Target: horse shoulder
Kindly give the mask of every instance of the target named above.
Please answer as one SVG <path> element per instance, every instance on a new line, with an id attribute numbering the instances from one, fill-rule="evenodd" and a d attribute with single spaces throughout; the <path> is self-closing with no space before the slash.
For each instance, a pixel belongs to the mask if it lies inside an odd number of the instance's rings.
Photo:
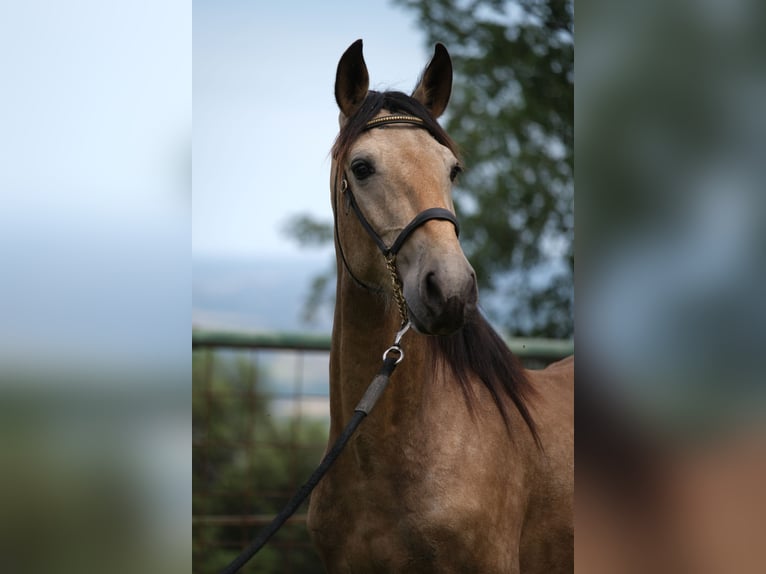
<path id="1" fill-rule="evenodd" d="M 573 405 L 574 401 L 574 357 L 568 357 L 543 369 L 527 371 L 527 375 L 536 392 L 530 409 L 537 424 L 543 448 L 540 454 L 539 473 L 535 481 L 536 489 L 532 494 L 522 542 L 521 557 L 522 571 L 537 572 L 561 572 L 570 571 L 573 558 L 574 457 L 573 453 L 574 433 Z"/>

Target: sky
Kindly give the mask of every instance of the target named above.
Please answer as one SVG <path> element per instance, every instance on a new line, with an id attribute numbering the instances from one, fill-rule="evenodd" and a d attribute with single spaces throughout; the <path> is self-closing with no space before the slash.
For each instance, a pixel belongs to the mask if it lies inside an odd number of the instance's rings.
<path id="1" fill-rule="evenodd" d="M 0 259 L 3 276 L 0 297 L 0 365 L 28 370 L 32 365 L 60 372 L 64 363 L 89 368 L 97 361 L 124 361 L 133 366 L 168 361 L 187 352 L 188 344 L 180 339 L 171 354 L 162 344 L 173 340 L 177 322 L 183 320 L 186 333 L 190 303 L 189 285 L 190 187 L 192 116 L 191 77 L 191 10 L 182 0 L 145 4 L 83 0 L 74 4 L 33 0 L 0 7 L 0 187 Z M 43 348 L 49 361 L 36 360 Z"/>
<path id="2" fill-rule="evenodd" d="M 333 94 L 336 65 L 347 46 L 362 37 L 372 88 L 392 88 L 410 92 L 433 52 L 425 44 L 425 33 L 417 29 L 415 15 L 387 1 L 273 2 L 205 1 L 194 1 L 193 36 L 193 175 L 192 256 L 220 257 L 285 256 L 306 253 L 284 233 L 288 222 L 293 215 L 306 214 L 329 221 L 331 217 L 329 197 L 329 150 L 336 135 L 338 113 Z"/>

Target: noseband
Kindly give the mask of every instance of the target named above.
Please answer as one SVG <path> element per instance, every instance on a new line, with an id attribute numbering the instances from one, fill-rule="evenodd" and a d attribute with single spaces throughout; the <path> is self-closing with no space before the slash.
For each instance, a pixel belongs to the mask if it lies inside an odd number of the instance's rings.
<path id="1" fill-rule="evenodd" d="M 399 251 L 411 234 L 420 226 L 430 220 L 442 220 L 449 221 L 454 225 L 456 233 L 459 237 L 459 225 L 455 215 L 450 211 L 444 208 L 429 208 L 417 214 L 402 230 L 392 244 L 388 246 L 372 226 L 362 212 L 355 198 L 344 171 L 341 183 L 341 192 L 348 198 L 348 202 L 362 226 L 375 243 L 385 258 L 392 280 L 394 291 L 394 296 L 398 305 L 403 324 L 407 323 L 407 312 L 400 281 L 396 268 L 395 259 Z M 424 129 L 428 129 L 423 120 L 415 116 L 393 114 L 371 119 L 365 126 L 364 131 L 391 124 L 410 124 Z M 338 193 L 336 188 L 334 194 L 335 207 L 334 214 L 335 220 L 334 225 L 336 241 L 345 268 L 356 283 L 367 290 L 379 293 L 381 289 L 370 286 L 356 277 L 345 258 L 338 234 L 337 213 L 337 201 Z"/>

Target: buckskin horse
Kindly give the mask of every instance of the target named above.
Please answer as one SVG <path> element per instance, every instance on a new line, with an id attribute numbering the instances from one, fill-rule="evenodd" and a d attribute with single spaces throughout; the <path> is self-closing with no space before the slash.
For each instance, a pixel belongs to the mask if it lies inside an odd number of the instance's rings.
<path id="1" fill-rule="evenodd" d="M 403 360 L 381 400 L 311 496 L 308 521 L 311 537 L 329 573 L 405 572 L 464 573 L 565 572 L 573 569 L 573 356 L 540 370 L 525 370 L 478 310 L 476 277 L 459 244 L 451 188 L 461 169 L 455 145 L 436 120 L 447 106 L 452 87 L 452 63 L 446 48 L 439 43 L 411 96 L 395 91 L 371 91 L 360 39 L 345 51 L 336 69 L 335 98 L 340 110 L 340 130 L 332 151 L 331 188 L 337 261 L 337 287 L 330 364 L 330 445 L 339 435 L 380 363 L 380 352 L 407 320 L 414 327 L 402 338 Z"/>

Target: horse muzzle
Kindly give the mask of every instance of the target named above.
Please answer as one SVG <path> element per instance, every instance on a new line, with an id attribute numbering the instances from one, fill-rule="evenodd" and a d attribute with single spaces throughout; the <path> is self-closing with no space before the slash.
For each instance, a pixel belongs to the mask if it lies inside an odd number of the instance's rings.
<path id="1" fill-rule="evenodd" d="M 436 260 L 419 268 L 410 281 L 404 278 L 404 293 L 411 321 L 416 330 L 424 334 L 441 335 L 449 335 L 460 329 L 477 310 L 477 286 L 474 270 L 461 253 L 458 261 L 446 259 Z"/>

